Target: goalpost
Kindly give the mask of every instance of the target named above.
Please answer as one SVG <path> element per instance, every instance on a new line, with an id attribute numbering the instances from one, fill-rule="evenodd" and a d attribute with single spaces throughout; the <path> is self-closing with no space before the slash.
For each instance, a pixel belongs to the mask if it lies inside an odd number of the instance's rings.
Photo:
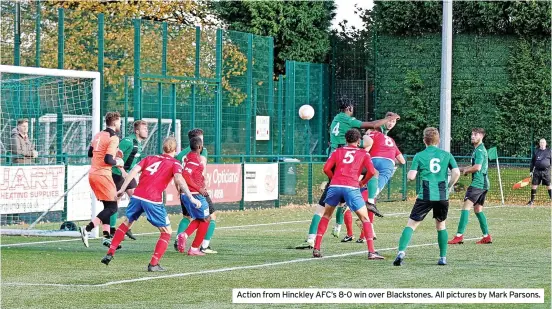
<path id="1" fill-rule="evenodd" d="M 89 160 L 87 156 L 88 144 L 94 134 L 100 131 L 100 72 L 95 72 L 0 65 L 0 234 L 9 235 L 65 236 L 77 237 L 81 235 L 76 231 L 60 231 L 61 223 L 68 220 L 87 220 L 95 216 L 101 207 L 89 189 L 87 178 Z M 96 228 L 92 235 L 97 237 L 98 232 Z M 25 119 L 19 127 L 18 119 Z M 25 133 L 25 126 L 29 128 L 25 137 Z M 87 214 L 85 219 L 79 212 Z"/>

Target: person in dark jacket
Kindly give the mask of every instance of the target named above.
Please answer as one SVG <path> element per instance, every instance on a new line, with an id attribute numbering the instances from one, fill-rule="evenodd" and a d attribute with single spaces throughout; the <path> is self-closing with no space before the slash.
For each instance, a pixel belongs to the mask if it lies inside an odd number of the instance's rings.
<path id="1" fill-rule="evenodd" d="M 538 185 L 543 185 L 547 186 L 549 196 L 552 201 L 551 171 L 552 159 L 552 154 L 551 149 L 546 147 L 547 143 L 544 138 L 539 141 L 539 148 L 535 151 L 531 161 L 530 168 L 530 175 L 532 178 L 531 199 L 527 205 L 532 207 L 536 194 Z"/>
<path id="2" fill-rule="evenodd" d="M 28 135 L 29 125 L 27 119 L 19 119 L 17 122 L 17 127 L 12 130 L 11 135 L 12 140 L 11 143 L 11 147 L 10 152 L 15 156 L 12 160 L 13 163 L 20 164 L 30 164 L 34 163 L 34 159 L 38 157 L 38 153 Z"/>

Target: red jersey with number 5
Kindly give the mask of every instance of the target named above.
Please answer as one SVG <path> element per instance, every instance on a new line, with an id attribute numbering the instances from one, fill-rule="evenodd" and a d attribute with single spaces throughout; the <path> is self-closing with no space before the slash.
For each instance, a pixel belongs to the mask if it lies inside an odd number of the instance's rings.
<path id="1" fill-rule="evenodd" d="M 173 157 L 166 155 L 152 155 L 145 158 L 137 164 L 141 167 L 141 173 L 138 185 L 134 193 L 135 197 L 155 203 L 162 203 L 162 193 L 165 190 L 175 174 L 182 173 L 182 164 Z"/>
<path id="2" fill-rule="evenodd" d="M 369 179 L 374 175 L 375 171 L 370 155 L 364 149 L 349 147 L 341 147 L 334 151 L 324 166 L 324 171 L 329 178 L 331 179 L 330 186 L 334 186 L 358 188 L 361 186 L 365 186 Z M 364 168 L 366 168 L 367 172 L 361 183 L 359 185 L 359 178 Z"/>
<path id="3" fill-rule="evenodd" d="M 384 158 L 389 159 L 395 162 L 395 158 L 401 154 L 401 153 L 396 144 L 394 140 L 390 137 L 378 131 L 373 131 L 368 134 L 373 140 L 373 145 L 370 150 L 370 154 L 372 158 Z"/>

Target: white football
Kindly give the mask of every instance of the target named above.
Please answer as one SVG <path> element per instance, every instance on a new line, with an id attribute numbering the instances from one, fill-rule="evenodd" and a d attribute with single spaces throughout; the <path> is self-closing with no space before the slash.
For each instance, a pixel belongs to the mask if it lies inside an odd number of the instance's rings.
<path id="1" fill-rule="evenodd" d="M 299 115 L 301 119 L 305 120 L 309 120 L 313 118 L 315 112 L 312 106 L 308 105 L 302 105 L 299 110 Z"/>

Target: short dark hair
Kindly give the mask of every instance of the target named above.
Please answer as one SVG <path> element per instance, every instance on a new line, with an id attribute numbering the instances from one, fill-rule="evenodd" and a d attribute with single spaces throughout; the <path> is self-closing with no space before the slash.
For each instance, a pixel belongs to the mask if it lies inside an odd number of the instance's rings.
<path id="1" fill-rule="evenodd" d="M 26 118 L 22 118 L 24 119 L 18 119 L 17 121 L 17 125 L 20 125 L 24 123 L 28 123 L 28 119 Z"/>
<path id="2" fill-rule="evenodd" d="M 188 137 L 190 140 L 194 137 L 202 136 L 204 135 L 204 131 L 203 130 L 198 128 L 191 129 L 193 130 L 188 131 Z"/>
<path id="3" fill-rule="evenodd" d="M 197 137 L 192 137 L 190 140 L 190 147 L 192 151 L 195 151 L 199 149 L 203 144 L 203 142 L 201 138 Z"/>
<path id="4" fill-rule="evenodd" d="M 349 108 L 354 108 L 355 105 L 352 99 L 351 99 L 346 96 L 341 96 L 337 101 L 338 105 L 340 110 L 343 111 Z"/>
<path id="5" fill-rule="evenodd" d="M 357 129 L 353 128 L 353 129 L 348 130 L 345 135 L 346 142 L 349 143 L 354 143 L 359 141 L 361 137 L 361 135 L 359 131 Z"/>
<path id="6" fill-rule="evenodd" d="M 481 128 L 473 128 L 472 131 L 472 133 L 479 133 L 483 135 L 484 137 L 486 134 L 485 129 Z"/>
<path id="7" fill-rule="evenodd" d="M 121 118 L 121 116 L 119 112 L 107 112 L 105 116 L 105 121 L 107 126 L 112 126 L 114 121 Z"/>

